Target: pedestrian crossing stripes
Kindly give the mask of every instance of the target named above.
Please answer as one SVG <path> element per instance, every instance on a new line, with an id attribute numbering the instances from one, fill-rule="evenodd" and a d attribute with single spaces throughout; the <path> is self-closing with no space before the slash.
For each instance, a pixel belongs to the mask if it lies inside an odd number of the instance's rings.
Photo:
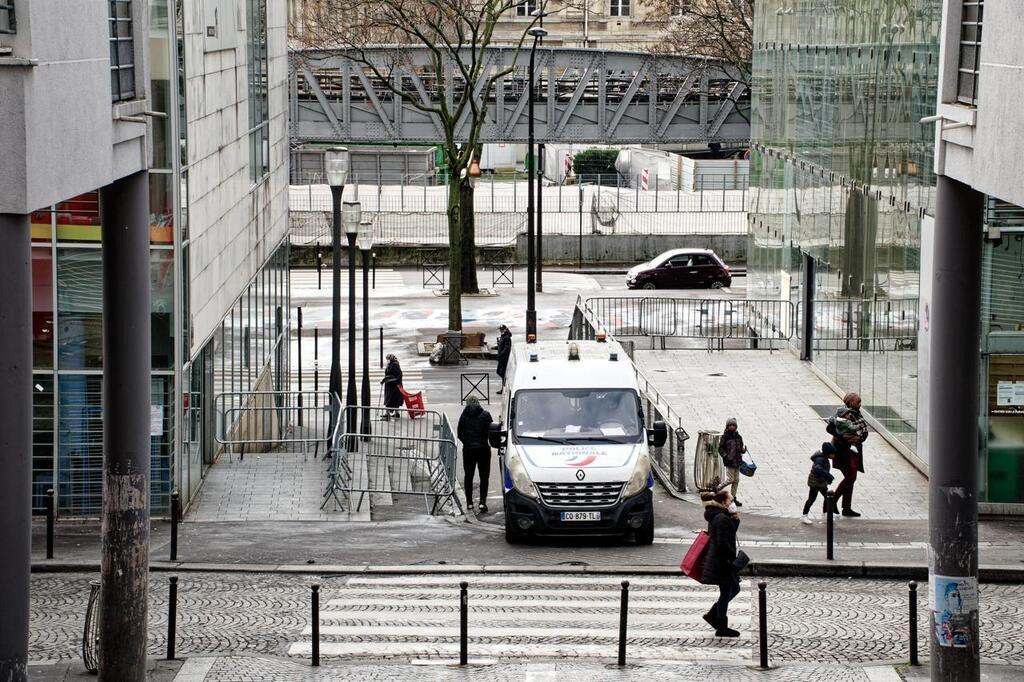
<path id="1" fill-rule="evenodd" d="M 456 658 L 459 652 L 459 582 L 468 581 L 468 648 L 470 657 L 524 658 L 557 657 L 615 658 L 619 633 L 621 576 L 570 575 L 560 574 L 512 575 L 475 575 L 355 576 L 338 586 L 324 585 L 321 589 L 320 656 L 344 658 Z M 752 655 L 753 606 L 750 581 L 742 581 L 740 593 L 730 605 L 730 625 L 742 633 L 734 639 L 716 637 L 702 616 L 718 597 L 718 586 L 700 585 L 682 576 L 630 576 L 627 653 L 630 659 L 750 662 Z M 308 656 L 312 648 L 312 627 L 308 624 L 288 649 L 289 656 Z"/>

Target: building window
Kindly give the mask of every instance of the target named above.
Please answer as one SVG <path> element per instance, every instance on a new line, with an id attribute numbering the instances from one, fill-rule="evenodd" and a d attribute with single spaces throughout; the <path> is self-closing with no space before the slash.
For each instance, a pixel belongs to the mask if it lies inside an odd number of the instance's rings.
<path id="1" fill-rule="evenodd" d="M 0 0 L 0 34 L 12 34 L 16 33 L 16 24 L 14 6 L 14 0 Z"/>
<path id="2" fill-rule="evenodd" d="M 112 100 L 116 102 L 134 99 L 136 95 L 135 88 L 135 75 L 133 30 L 131 0 L 109 0 L 110 52 Z"/>
<path id="3" fill-rule="evenodd" d="M 524 17 L 531 16 L 537 11 L 537 0 L 523 0 L 515 6 L 515 12 L 517 17 Z"/>
<path id="4" fill-rule="evenodd" d="M 963 0 L 962 7 L 959 61 L 958 66 L 957 101 L 965 104 L 976 105 L 979 71 L 983 13 L 984 0 Z"/>
<path id="5" fill-rule="evenodd" d="M 610 0 L 609 11 L 609 15 L 613 17 L 627 17 L 631 16 L 631 0 Z"/>
<path id="6" fill-rule="evenodd" d="M 679 17 L 690 13 L 692 6 L 692 0 L 671 0 L 672 16 Z"/>
<path id="7" fill-rule="evenodd" d="M 256 182 L 263 178 L 269 171 L 268 71 L 267 54 L 267 0 L 247 0 L 247 49 L 249 88 L 249 131 L 251 179 Z"/>

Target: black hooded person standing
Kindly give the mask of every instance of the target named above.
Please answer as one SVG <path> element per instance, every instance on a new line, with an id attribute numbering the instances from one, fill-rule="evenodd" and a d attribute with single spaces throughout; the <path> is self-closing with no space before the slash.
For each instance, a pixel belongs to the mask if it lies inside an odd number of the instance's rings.
<path id="1" fill-rule="evenodd" d="M 467 511 L 473 508 L 473 480 L 475 471 L 479 470 L 479 513 L 483 514 L 488 512 L 486 504 L 491 452 L 488 437 L 490 426 L 493 420 L 492 415 L 481 407 L 478 398 L 471 396 L 466 399 L 466 405 L 459 419 L 456 435 L 463 445 L 463 457 Z"/>
<path id="2" fill-rule="evenodd" d="M 399 418 L 400 414 L 397 408 L 402 407 L 404 401 L 401 392 L 403 375 L 399 362 L 395 355 L 389 353 L 386 357 L 388 361 L 383 378 L 381 382 L 384 386 L 384 393 L 383 400 L 386 411 L 381 419 Z"/>
<path id="3" fill-rule="evenodd" d="M 703 568 L 702 582 L 706 584 L 715 584 L 719 586 L 720 597 L 707 613 L 703 615 L 703 619 L 715 628 L 715 635 L 721 637 L 739 637 L 739 632 L 728 627 L 728 604 L 740 591 L 739 571 L 736 567 L 737 551 L 737 542 L 736 537 L 739 524 L 739 518 L 732 503 L 733 499 L 729 490 L 723 489 L 713 494 L 701 495 L 706 504 L 704 516 L 708 524 L 709 544 Z"/>
<path id="4" fill-rule="evenodd" d="M 496 392 L 500 395 L 503 391 L 505 386 L 505 379 L 507 367 L 511 351 L 512 336 L 510 331 L 506 325 L 503 324 L 498 326 L 500 333 L 497 346 L 497 365 L 496 372 L 502 381 L 502 387 Z"/>

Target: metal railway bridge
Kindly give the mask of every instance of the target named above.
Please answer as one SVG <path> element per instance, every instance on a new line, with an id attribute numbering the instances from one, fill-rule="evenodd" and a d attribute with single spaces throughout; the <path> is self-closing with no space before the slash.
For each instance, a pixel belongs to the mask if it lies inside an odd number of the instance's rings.
<path id="1" fill-rule="evenodd" d="M 700 58 L 656 56 L 647 53 L 566 48 L 537 48 L 534 82 L 535 138 L 538 143 L 567 142 L 610 143 L 749 142 L 749 94 L 722 62 Z M 323 141 L 419 143 L 443 138 L 438 117 L 421 111 L 395 93 L 377 74 L 384 74 L 404 92 L 416 93 L 420 102 L 430 103 L 446 96 L 450 105 L 465 82 L 457 77 L 455 63 L 445 64 L 441 80 L 436 77 L 426 47 L 382 47 L 363 50 L 361 58 L 376 66 L 376 71 L 338 51 L 294 50 L 290 53 L 291 141 Z M 496 81 L 486 100 L 488 116 L 482 131 L 482 142 L 519 142 L 527 139 L 527 95 L 529 51 L 497 46 L 484 50 L 484 75 L 512 69 Z M 458 129 L 468 132 L 467 117 L 463 116 Z M 473 94 L 482 99 L 482 77 Z"/>

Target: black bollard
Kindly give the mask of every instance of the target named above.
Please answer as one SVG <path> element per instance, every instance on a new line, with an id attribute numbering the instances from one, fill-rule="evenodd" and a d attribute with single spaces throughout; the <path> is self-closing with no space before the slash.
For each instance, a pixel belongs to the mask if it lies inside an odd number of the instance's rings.
<path id="1" fill-rule="evenodd" d="M 767 583 L 761 580 L 758 584 L 759 594 L 758 593 L 759 610 L 759 639 L 760 667 L 763 669 L 768 669 L 768 649 L 767 622 L 766 603 L 767 605 L 766 591 Z"/>
<path id="2" fill-rule="evenodd" d="M 167 628 L 167 660 L 174 660 L 175 656 L 176 624 L 177 600 L 178 577 L 172 575 L 169 579 L 168 621 Z"/>
<path id="3" fill-rule="evenodd" d="M 910 665 L 915 666 L 920 665 L 918 655 L 918 626 L 917 589 L 918 585 L 916 581 L 910 581 L 908 585 L 909 589 L 909 634 L 910 640 L 909 645 Z"/>
<path id="4" fill-rule="evenodd" d="M 468 584 L 465 580 L 460 583 L 460 654 L 459 665 L 463 666 L 467 665 L 468 657 Z"/>
<path id="5" fill-rule="evenodd" d="M 384 346 L 383 333 L 383 327 L 379 327 L 379 341 L 380 367 L 383 368 L 384 366 L 384 355 L 383 350 Z"/>
<path id="6" fill-rule="evenodd" d="M 54 554 L 53 546 L 54 544 L 54 490 L 49 487 L 46 491 L 46 559 L 52 559 Z"/>
<path id="7" fill-rule="evenodd" d="M 629 581 L 622 581 L 621 585 L 619 634 L 618 651 L 618 666 L 626 666 L 626 647 L 627 631 L 628 601 Z"/>
<path id="8" fill-rule="evenodd" d="M 371 288 L 375 290 L 376 274 L 376 256 L 375 252 L 371 253 L 372 273 L 372 283 Z"/>
<path id="9" fill-rule="evenodd" d="M 319 329 L 314 326 L 314 391 L 319 392 L 319 374 L 318 351 Z"/>
<path id="10" fill-rule="evenodd" d="M 311 618 L 312 630 L 311 642 L 312 650 L 312 659 L 311 666 L 320 666 L 319 643 L 319 585 L 315 584 L 311 586 L 312 596 Z"/>
<path id="11" fill-rule="evenodd" d="M 178 526 L 181 514 L 180 509 L 180 496 L 178 491 L 174 490 L 171 494 L 171 527 L 170 550 L 170 561 L 177 561 L 178 535 Z"/>
<path id="12" fill-rule="evenodd" d="M 835 496 L 832 491 L 828 491 L 825 496 L 827 512 L 826 529 L 826 556 L 827 560 L 834 560 L 834 522 Z"/>

